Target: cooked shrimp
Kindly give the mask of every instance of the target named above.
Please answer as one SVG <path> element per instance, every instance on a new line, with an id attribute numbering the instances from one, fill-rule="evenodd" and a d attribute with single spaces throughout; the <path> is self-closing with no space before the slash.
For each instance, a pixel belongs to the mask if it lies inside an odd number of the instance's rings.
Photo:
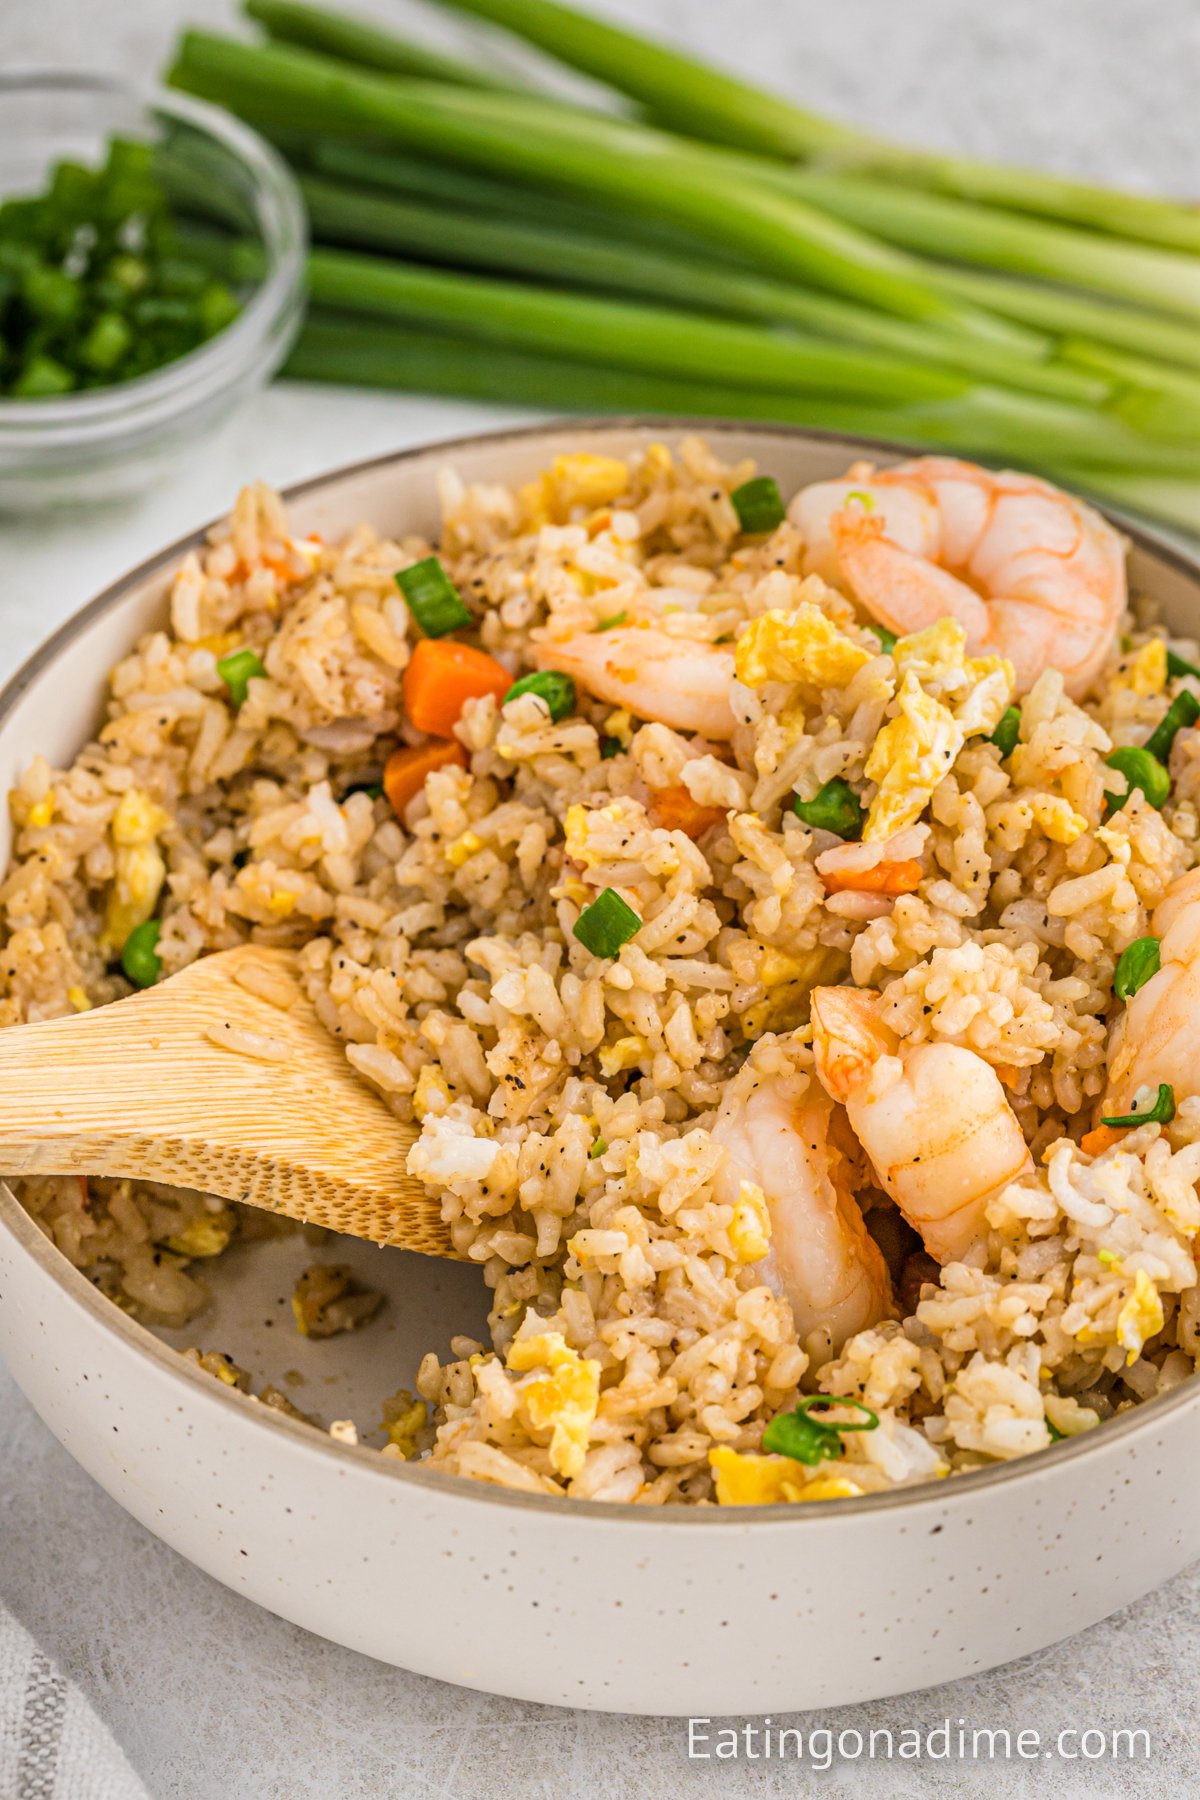
<path id="1" fill-rule="evenodd" d="M 846 477 L 801 489 L 790 503 L 789 516 L 804 537 L 808 569 L 846 587 L 870 615 L 894 631 L 908 634 L 950 615 L 967 628 L 969 653 L 995 652 L 1011 660 L 1023 692 L 1050 666 L 1060 670 L 1073 697 L 1084 692 L 1108 656 L 1127 602 L 1124 545 L 1118 533 L 1091 507 L 1036 477 L 1009 472 L 996 473 L 953 458 L 925 457 L 877 472 L 866 464 Z"/>
<path id="2" fill-rule="evenodd" d="M 801 1340 L 817 1327 L 828 1329 L 836 1352 L 849 1336 L 892 1315 L 891 1285 L 884 1257 L 865 1227 L 861 1211 L 847 1185 L 844 1158 L 830 1137 L 835 1111 L 817 1084 L 801 1072 L 766 1078 L 744 1099 L 735 1088 L 722 1104 L 712 1135 L 728 1153 L 715 1187 L 717 1200 L 737 1207 L 747 1185 L 764 1195 L 770 1220 L 770 1248 L 757 1266 L 766 1284 L 789 1300 Z"/>
<path id="3" fill-rule="evenodd" d="M 1177 1101 L 1200 1092 L 1200 871 L 1199 867 L 1174 881 L 1152 915 L 1152 931 L 1159 939 L 1160 969 L 1131 996 L 1110 1040 L 1108 1088 L 1102 1114 L 1129 1114 L 1137 1089 L 1170 1083 Z"/>
<path id="4" fill-rule="evenodd" d="M 985 1232 L 985 1207 L 1004 1187 L 1033 1168 L 1027 1144 L 994 1069 L 973 1051 L 947 1043 L 902 1044 L 879 1016 L 879 995 L 872 990 L 816 988 L 812 995 L 812 1019 L 818 1076 L 831 1097 L 844 1103 L 852 1127 L 884 1187 L 939 1263 L 962 1260 Z"/>
<path id="5" fill-rule="evenodd" d="M 533 657 L 540 668 L 565 671 L 589 694 L 632 712 L 640 719 L 664 724 L 679 731 L 697 733 L 714 740 L 730 740 L 736 723 L 730 702 L 730 690 L 735 672 L 733 651 L 695 638 L 670 634 L 655 627 L 634 625 L 587 632 L 533 646 Z"/>

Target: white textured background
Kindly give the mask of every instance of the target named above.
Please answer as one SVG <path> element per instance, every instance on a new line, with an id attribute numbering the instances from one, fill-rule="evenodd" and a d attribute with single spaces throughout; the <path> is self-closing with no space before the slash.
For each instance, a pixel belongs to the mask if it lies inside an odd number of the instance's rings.
<path id="1" fill-rule="evenodd" d="M 1171 1800 L 1200 1791 L 1200 1570 L 1078 1638 L 986 1677 L 804 1722 L 863 1730 L 951 1722 L 1053 1733 L 1065 1726 L 1146 1725 L 1155 1745 L 1150 1764 L 845 1764 L 819 1776 L 787 1764 L 689 1765 L 680 1723 L 571 1713 L 480 1696 L 379 1666 L 287 1626 L 198 1573 L 124 1515 L 57 1447 L 0 1368 L 0 1592 L 47 1651 L 84 1684 L 157 1800 L 388 1800 L 427 1795 L 467 1800 L 653 1800 L 717 1796 L 1024 1796 L 1052 1789 L 1066 1800 L 1118 1795 Z M 613 15 L 655 26 L 813 104 L 901 137 L 1194 195 L 1200 190 L 1200 0 L 757 0 L 592 0 Z M 104 521 L 0 522 L 0 680 L 59 621 L 116 573 L 224 506 L 239 482 L 256 474 L 283 483 L 351 458 L 516 417 L 493 408 L 294 389 L 270 393 L 166 489 Z M 220 24 L 234 12 L 226 0 L 0 0 L 0 71 L 34 63 L 107 67 L 148 75 L 162 64 L 179 23 Z M 382 17 L 416 17 L 405 0 L 365 0 Z"/>

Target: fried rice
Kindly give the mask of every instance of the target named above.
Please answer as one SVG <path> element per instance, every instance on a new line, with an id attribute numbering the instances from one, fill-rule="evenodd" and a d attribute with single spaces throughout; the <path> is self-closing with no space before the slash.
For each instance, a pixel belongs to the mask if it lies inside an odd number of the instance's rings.
<path id="1" fill-rule="evenodd" d="M 735 735 L 720 745 L 588 695 L 557 719 L 536 692 L 468 702 L 455 729 L 464 757 L 434 769 L 398 816 L 379 786 L 390 753 L 423 738 L 406 717 L 401 683 L 419 634 L 394 577 L 436 547 L 361 527 L 339 544 L 293 535 L 278 497 L 254 486 L 170 581 L 169 618 L 114 669 L 104 723 L 68 769 L 35 759 L 11 796 L 15 851 L 1 889 L 0 1024 L 65 1015 L 127 994 L 120 949 L 137 923 L 157 917 L 163 975 L 244 940 L 298 948 L 306 989 L 356 1071 L 419 1134 L 410 1162 L 490 1290 L 490 1344 L 457 1338 L 451 1362 L 430 1354 L 387 1410 L 388 1454 L 519 1491 L 649 1504 L 853 1497 L 1047 1449 L 1192 1376 L 1200 1351 L 1194 1236 L 1200 1223 L 1200 1099 L 1181 1097 L 1173 1119 L 1095 1138 L 1114 1019 L 1113 970 L 1173 881 L 1197 862 L 1200 731 L 1180 732 L 1161 810 L 1136 789 L 1112 812 L 1112 748 L 1142 742 L 1188 677 L 1168 679 L 1162 627 L 1136 602 L 1089 692 L 1074 701 L 1052 667 L 1022 696 L 1019 752 L 1005 757 L 989 732 L 968 735 L 905 829 L 916 885 L 866 909 L 829 890 L 817 865 L 839 839 L 801 822 L 792 803 L 840 777 L 870 803 L 882 784 L 864 772 L 897 707 L 895 655 L 845 594 L 805 571 L 805 541 L 787 519 L 765 536 L 744 533 L 730 497 L 752 474 L 692 440 L 620 460 L 569 454 L 519 491 L 441 476 L 440 560 L 473 615 L 467 635 L 516 679 L 569 634 L 645 617 L 695 642 L 736 645 L 766 615 L 821 617 L 859 652 L 848 680 L 734 683 Z M 1032 1155 L 1031 1168 L 988 1203 L 985 1234 L 971 1256 L 938 1267 L 861 1152 L 848 1151 L 856 1201 L 891 1274 L 888 1315 L 839 1344 L 821 1323 L 801 1334 L 785 1291 L 763 1275 L 771 1218 L 721 1198 L 716 1108 L 786 1076 L 815 1081 L 808 997 L 816 984 L 877 990 L 885 1023 L 903 1044 L 958 1044 L 997 1070 Z M 198 1329 L 226 1248 L 282 1227 L 253 1209 L 144 1183 L 69 1177 L 12 1182 L 40 1228 L 118 1305 L 153 1323 Z M 614 956 L 594 955 L 574 933 L 584 905 L 610 887 L 632 905 L 640 925 Z M 808 1459 L 761 1452 L 765 1427 L 800 1406 L 799 1418 L 841 1420 Z M 237 706 L 217 665 L 235 649 L 253 650 L 262 669 Z M 861 1403 L 875 1424 L 851 1431 L 853 1412 L 812 1413 L 818 1394 Z M 249 1383 L 225 1358 L 191 1353 L 222 1380 Z M 918 677 L 928 696 L 943 694 L 936 666 Z"/>

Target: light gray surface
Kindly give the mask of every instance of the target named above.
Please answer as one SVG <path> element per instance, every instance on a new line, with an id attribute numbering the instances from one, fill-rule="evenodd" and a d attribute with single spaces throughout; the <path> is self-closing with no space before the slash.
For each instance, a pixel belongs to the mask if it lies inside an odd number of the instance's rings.
<path id="1" fill-rule="evenodd" d="M 804 1723 L 861 1730 L 953 1723 L 1040 1730 L 1145 1725 L 1154 1745 L 1150 1763 L 849 1762 L 815 1777 L 791 1764 L 689 1764 L 680 1723 L 567 1713 L 471 1694 L 376 1665 L 283 1624 L 196 1572 L 122 1513 L 58 1448 L 0 1370 L 0 1592 L 48 1653 L 82 1682 L 157 1800 L 316 1800 L 435 1794 L 481 1800 L 753 1795 L 1026 1795 L 1049 1778 L 1063 1797 L 1182 1794 L 1200 1787 L 1195 1674 L 1200 1660 L 1200 1570 L 1079 1638 L 989 1676 Z M 814 103 L 910 137 L 1188 193 L 1200 168 L 1200 0 L 1158 0 L 1152 9 L 1117 0 L 1009 0 L 987 7 L 961 0 L 849 0 L 825 7 L 808 0 L 604 0 L 612 14 L 655 22 Z M 0 522 L 0 677 L 53 627 L 113 575 L 224 506 L 238 483 L 256 474 L 281 483 L 359 456 L 515 418 L 495 408 L 278 389 L 202 450 L 183 478 L 115 517 L 34 527 Z M 223 0 L 0 0 L 0 66 L 79 62 L 146 73 L 160 65 L 178 22 L 218 23 L 234 10 Z"/>

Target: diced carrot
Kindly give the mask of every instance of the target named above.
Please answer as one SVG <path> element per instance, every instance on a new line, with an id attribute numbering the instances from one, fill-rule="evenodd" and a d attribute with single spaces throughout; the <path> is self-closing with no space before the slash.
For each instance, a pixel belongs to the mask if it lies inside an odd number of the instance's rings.
<path id="1" fill-rule="evenodd" d="M 854 891 L 894 896 L 916 891 L 924 873 L 921 862 L 913 858 L 895 862 L 880 862 L 872 867 L 863 869 L 832 870 L 822 874 L 822 880 L 828 893 Z"/>
<path id="2" fill-rule="evenodd" d="M 655 824 L 661 828 L 681 830 L 695 842 L 709 829 L 725 821 L 725 809 L 699 804 L 684 785 L 678 784 L 651 791 L 651 813 Z"/>
<path id="3" fill-rule="evenodd" d="M 457 740 L 438 739 L 420 746 L 399 748 L 390 755 L 384 769 L 383 784 L 387 798 L 395 812 L 400 815 L 423 786 L 426 776 L 436 769 L 453 764 L 466 768 L 468 759 L 465 750 Z"/>
<path id="4" fill-rule="evenodd" d="M 513 684 L 513 677 L 492 657 L 473 647 L 451 639 L 423 639 L 415 645 L 402 679 L 402 692 L 408 720 L 419 730 L 444 739 L 450 737 L 468 700 L 491 694 L 501 702 Z"/>
<path id="5" fill-rule="evenodd" d="M 1124 1135 L 1124 1129 L 1101 1123 L 1084 1134 L 1080 1140 L 1080 1148 L 1089 1156 L 1097 1156 L 1121 1141 Z"/>

